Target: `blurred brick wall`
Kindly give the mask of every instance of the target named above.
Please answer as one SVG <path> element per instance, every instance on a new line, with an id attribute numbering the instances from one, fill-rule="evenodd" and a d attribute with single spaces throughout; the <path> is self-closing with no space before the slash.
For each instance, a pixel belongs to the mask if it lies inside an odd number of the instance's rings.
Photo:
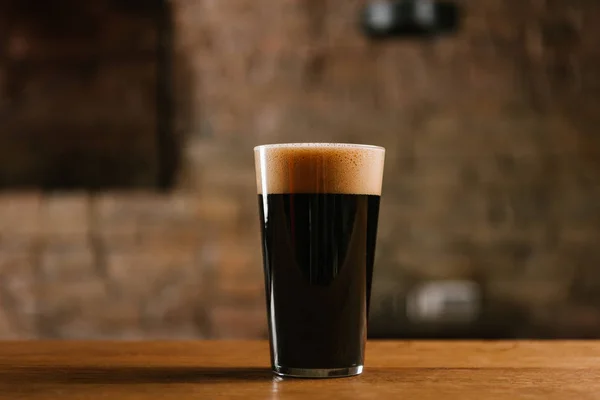
<path id="1" fill-rule="evenodd" d="M 266 330 L 251 147 L 259 143 L 294 141 L 370 142 L 388 148 L 372 308 L 372 328 L 375 333 L 403 336 L 413 328 L 404 311 L 405 296 L 418 284 L 439 279 L 466 279 L 476 281 L 484 291 L 483 317 L 470 326 L 470 332 L 523 337 L 600 336 L 600 179 L 600 140 L 596 137 L 600 106 L 600 3 L 581 0 L 459 1 L 467 14 L 457 37 L 370 44 L 356 28 L 359 0 L 174 0 L 175 42 L 176 134 L 185 139 L 183 166 L 176 189 L 169 194 L 116 192 L 93 195 L 73 193 L 49 195 L 5 192 L 0 200 L 0 337 L 93 337 L 97 338 L 204 337 L 264 337 Z"/>

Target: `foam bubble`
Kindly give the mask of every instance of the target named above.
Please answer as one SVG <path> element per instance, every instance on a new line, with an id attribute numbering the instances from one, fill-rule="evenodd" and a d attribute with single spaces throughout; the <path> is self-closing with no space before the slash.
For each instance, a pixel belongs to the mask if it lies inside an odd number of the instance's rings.
<path id="1" fill-rule="evenodd" d="M 306 193 L 367 194 L 380 196 L 384 163 L 385 149 L 381 147 L 365 145 L 330 143 L 298 143 L 296 144 L 279 144 L 259 146 L 255 148 L 255 163 L 257 175 L 257 190 L 259 194 Z"/>

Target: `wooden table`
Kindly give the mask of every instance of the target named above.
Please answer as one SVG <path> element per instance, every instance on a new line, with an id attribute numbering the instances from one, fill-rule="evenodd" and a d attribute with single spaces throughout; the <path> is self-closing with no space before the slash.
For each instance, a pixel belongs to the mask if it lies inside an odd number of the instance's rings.
<path id="1" fill-rule="evenodd" d="M 258 399 L 462 399 L 600 399 L 600 342 L 369 342 L 367 350 L 367 366 L 361 377 L 322 380 L 283 379 L 272 375 L 268 367 L 268 346 L 265 342 L 0 342 L 0 399 L 208 399 L 231 398 Z"/>

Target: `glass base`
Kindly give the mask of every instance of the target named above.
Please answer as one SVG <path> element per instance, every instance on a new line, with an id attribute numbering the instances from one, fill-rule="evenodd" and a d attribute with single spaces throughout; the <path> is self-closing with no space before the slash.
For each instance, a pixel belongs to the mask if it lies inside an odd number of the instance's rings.
<path id="1" fill-rule="evenodd" d="M 285 377 L 306 378 L 327 378 L 346 377 L 355 376 L 361 374 L 363 370 L 363 366 L 363 365 L 346 368 L 321 369 L 291 368 L 279 366 L 274 366 L 273 370 L 275 374 Z"/>

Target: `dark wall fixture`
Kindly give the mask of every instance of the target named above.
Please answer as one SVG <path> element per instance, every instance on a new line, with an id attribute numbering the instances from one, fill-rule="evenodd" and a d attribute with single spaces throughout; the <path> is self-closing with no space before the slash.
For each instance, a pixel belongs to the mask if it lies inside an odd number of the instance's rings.
<path id="1" fill-rule="evenodd" d="M 442 35 L 453 33 L 458 29 L 459 19 L 459 6 L 451 2 L 430 0 L 374 0 L 366 4 L 361 16 L 361 25 L 366 35 L 373 39 L 413 38 Z"/>
<path id="2" fill-rule="evenodd" d="M 172 23 L 171 2 L 164 0 L 92 0 L 83 2 L 74 0 L 54 0 L 47 2 L 31 0 L 2 0 L 0 4 L 0 115 L 2 122 L 0 133 L 0 190 L 17 190 L 25 187 L 52 190 L 169 189 L 174 183 L 180 150 L 173 131 L 172 76 Z"/>
<path id="3" fill-rule="evenodd" d="M 168 1 L 159 1 L 157 7 L 156 21 L 158 39 L 157 44 L 157 90 L 156 94 L 157 128 L 157 142 L 158 172 L 157 181 L 159 189 L 168 191 L 175 183 L 176 174 L 180 161 L 180 147 L 174 131 L 173 119 L 174 117 L 173 100 L 173 18 L 171 6 Z"/>

